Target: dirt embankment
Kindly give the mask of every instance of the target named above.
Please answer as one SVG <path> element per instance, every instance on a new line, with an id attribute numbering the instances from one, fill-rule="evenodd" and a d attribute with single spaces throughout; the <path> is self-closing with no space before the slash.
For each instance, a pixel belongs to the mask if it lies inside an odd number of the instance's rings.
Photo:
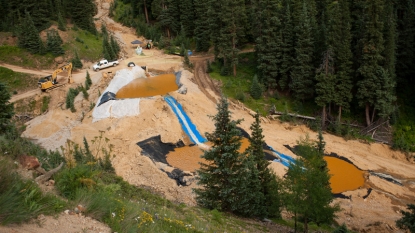
<path id="1" fill-rule="evenodd" d="M 60 107 L 69 86 L 47 93 L 52 97 L 49 112 L 28 122 L 23 136 L 35 139 L 45 148 L 53 150 L 65 145 L 66 140 L 71 140 L 82 145 L 83 136 L 91 140 L 103 133 L 114 146 L 115 157 L 112 161 L 117 173 L 132 184 L 147 186 L 171 200 L 192 205 L 196 203 L 191 189 L 197 186 L 194 182 L 187 186 L 180 186 L 161 169 L 166 169 L 166 165 L 155 163 L 148 157 L 143 155 L 142 150 L 136 143 L 152 137 L 160 135 L 161 141 L 174 143 L 188 140 L 184 134 L 179 122 L 171 109 L 161 96 L 140 100 L 140 115 L 121 118 L 109 118 L 95 122 L 92 121 L 91 103 L 95 103 L 110 80 L 102 77 L 103 73 L 116 71 L 125 67 L 131 61 L 140 66 L 147 66 L 151 73 L 165 73 L 183 70 L 181 81 L 187 88 L 187 94 L 183 95 L 176 92 L 170 93 L 181 105 L 202 134 L 214 131 L 214 125 L 209 115 L 216 115 L 216 101 L 219 97 L 218 84 L 212 81 L 206 73 L 206 57 L 190 59 L 195 65 L 192 73 L 182 69 L 182 57 L 167 55 L 158 49 L 144 50 L 144 55 L 136 55 L 130 41 L 137 39 L 146 40 L 135 35 L 133 30 L 118 24 L 108 18 L 109 1 L 97 1 L 98 11 L 97 18 L 102 19 L 96 21 L 98 28 L 103 21 L 123 45 L 123 54 L 124 58 L 118 67 L 96 72 L 89 70 L 94 84 L 89 91 L 89 100 L 78 97 L 75 104 L 77 113 Z M 327 154 L 333 152 L 352 161 L 359 169 L 375 171 L 390 174 L 402 181 L 403 187 L 368 174 L 365 178 L 367 183 L 358 190 L 345 192 L 348 199 L 336 198 L 335 202 L 340 204 L 343 209 L 338 215 L 337 221 L 341 224 L 345 222 L 348 227 L 361 232 L 397 232 L 394 222 L 402 216 L 397 212 L 415 199 L 415 165 L 407 161 L 405 155 L 382 144 L 369 144 L 356 141 L 347 141 L 342 138 L 324 133 Z M 312 138 L 316 138 L 316 133 L 301 125 L 293 125 L 263 118 L 262 126 L 266 142 L 279 152 L 296 157 L 284 145 L 294 146 L 300 138 L 308 134 Z M 248 132 L 253 119 L 249 113 L 253 112 L 238 103 L 231 103 L 231 110 L 235 119 L 244 119 L 240 127 Z M 281 176 L 286 172 L 286 168 L 278 163 L 272 163 L 271 167 Z M 81 70 L 76 83 L 83 83 L 86 70 Z M 367 196 L 368 188 L 373 188 L 372 192 Z"/>

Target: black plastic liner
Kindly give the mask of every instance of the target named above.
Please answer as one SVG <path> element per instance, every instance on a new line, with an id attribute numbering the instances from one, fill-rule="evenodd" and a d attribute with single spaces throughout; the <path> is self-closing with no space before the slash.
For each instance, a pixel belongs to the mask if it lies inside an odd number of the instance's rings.
<path id="1" fill-rule="evenodd" d="M 105 92 L 102 96 L 102 97 L 99 104 L 97 105 L 100 106 L 102 104 L 111 100 L 117 100 L 116 96 L 117 95 L 111 92 Z"/>
<path id="2" fill-rule="evenodd" d="M 167 154 L 171 152 L 176 148 L 184 146 L 184 142 L 180 141 L 176 143 L 163 143 L 161 140 L 161 136 L 159 135 L 147 139 L 137 143 L 138 146 L 143 149 L 143 154 L 150 158 L 154 161 L 163 163 L 168 164 L 166 158 Z"/>

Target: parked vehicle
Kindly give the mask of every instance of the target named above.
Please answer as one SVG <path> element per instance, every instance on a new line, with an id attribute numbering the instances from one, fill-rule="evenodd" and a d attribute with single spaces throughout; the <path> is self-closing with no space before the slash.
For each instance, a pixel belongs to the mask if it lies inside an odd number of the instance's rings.
<path id="1" fill-rule="evenodd" d="M 93 66 L 93 70 L 95 71 L 99 71 L 100 69 L 104 69 L 109 67 L 118 65 L 119 64 L 118 60 L 110 61 L 103 59 L 105 60 L 102 60 L 97 63 Z"/>

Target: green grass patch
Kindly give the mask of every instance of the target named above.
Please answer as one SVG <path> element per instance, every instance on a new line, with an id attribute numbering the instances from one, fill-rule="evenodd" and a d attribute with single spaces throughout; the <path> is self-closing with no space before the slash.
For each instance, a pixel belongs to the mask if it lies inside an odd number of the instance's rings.
<path id="1" fill-rule="evenodd" d="M 0 61 L 5 63 L 19 66 L 29 68 L 34 68 L 49 69 L 53 65 L 54 61 L 54 56 L 51 54 L 40 55 L 38 54 L 32 54 L 25 50 L 16 46 L 2 45 L 0 48 Z"/>
<path id="2" fill-rule="evenodd" d="M 77 51 L 80 58 L 84 60 L 93 62 L 98 60 L 102 58 L 102 47 L 103 43 L 102 41 L 102 37 L 93 34 L 87 31 L 80 29 L 75 30 L 68 30 L 68 41 L 63 46 L 66 54 L 73 58 L 75 49 Z"/>
<path id="3" fill-rule="evenodd" d="M 28 89 L 33 89 L 37 88 L 37 84 L 38 78 L 37 76 L 23 73 L 14 72 L 13 70 L 3 67 L 0 66 L 0 82 L 5 83 L 8 87 L 10 92 L 15 93 L 19 93 L 20 91 L 24 91 Z"/>
<path id="4" fill-rule="evenodd" d="M 404 108 L 399 111 L 399 118 L 394 126 L 393 148 L 401 150 L 407 152 L 415 152 L 415 121 L 414 123 L 415 115 L 415 108 L 409 106 L 405 106 Z"/>
<path id="5" fill-rule="evenodd" d="M 65 202 L 58 198 L 50 194 L 43 194 L 42 192 L 35 182 L 31 180 L 24 180 L 12 169 L 16 166 L 9 160 L 0 156 L 0 224 L 4 225 L 8 224 L 25 222 L 36 217 L 40 214 L 44 214 L 48 215 L 55 214 L 63 210 L 65 206 Z"/>
<path id="6" fill-rule="evenodd" d="M 299 114 L 312 113 L 314 110 L 315 104 L 311 104 L 307 103 L 303 104 L 294 102 L 292 98 L 278 93 L 271 94 L 264 92 L 261 98 L 257 100 L 253 99 L 250 94 L 250 89 L 253 78 L 256 72 L 256 65 L 255 56 L 253 52 L 243 53 L 239 55 L 239 63 L 237 67 L 237 75 L 235 78 L 232 74 L 223 76 L 220 73 L 221 68 L 217 61 L 211 64 L 212 70 L 210 75 L 213 79 L 220 80 L 222 84 L 222 92 L 228 97 L 243 102 L 246 106 L 255 111 L 258 110 L 261 115 L 267 115 L 271 107 L 275 105 L 277 111 L 297 112 Z"/>

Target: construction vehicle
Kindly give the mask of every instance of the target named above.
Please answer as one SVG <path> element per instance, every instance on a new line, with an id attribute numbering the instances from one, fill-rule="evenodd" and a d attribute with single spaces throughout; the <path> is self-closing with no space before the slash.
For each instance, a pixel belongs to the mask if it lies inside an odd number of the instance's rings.
<path id="1" fill-rule="evenodd" d="M 72 77 L 72 63 L 69 63 L 55 70 L 52 74 L 52 75 L 47 76 L 40 79 L 39 78 L 38 84 L 39 88 L 43 91 L 47 91 L 61 86 L 66 85 L 66 83 L 62 84 L 58 84 L 57 79 L 57 75 L 62 72 L 67 71 L 68 73 L 68 83 L 72 83 L 73 82 Z"/>

